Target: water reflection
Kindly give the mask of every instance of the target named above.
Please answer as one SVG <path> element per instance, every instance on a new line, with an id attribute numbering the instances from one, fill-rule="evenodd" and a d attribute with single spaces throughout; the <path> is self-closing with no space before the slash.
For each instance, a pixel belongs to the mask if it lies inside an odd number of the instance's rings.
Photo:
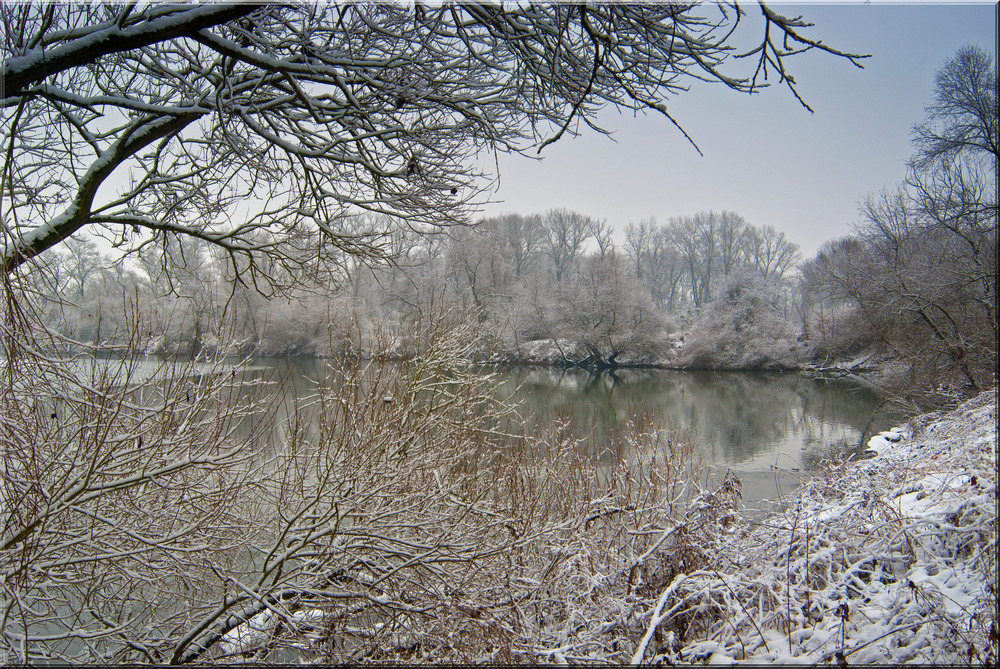
<path id="1" fill-rule="evenodd" d="M 555 416 L 566 416 L 577 435 L 583 438 L 593 435 L 592 442 L 598 449 L 614 443 L 631 414 L 647 414 L 665 427 L 671 439 L 692 443 L 705 463 L 721 470 L 735 470 L 744 482 L 744 500 L 750 503 L 777 496 L 795 484 L 795 473 L 815 468 L 821 459 L 854 449 L 878 426 L 875 412 L 880 400 L 874 392 L 857 384 L 814 380 L 795 374 L 785 374 L 628 370 L 611 374 L 593 374 L 578 370 L 512 368 L 511 383 L 518 384 L 527 411 L 540 426 Z"/>
<path id="2" fill-rule="evenodd" d="M 880 398 L 870 389 L 845 381 L 821 381 L 794 374 L 715 372 L 688 372 L 632 369 L 597 374 L 581 370 L 513 366 L 499 371 L 508 377 L 505 389 L 522 401 L 526 427 L 543 433 L 553 430 L 553 419 L 563 419 L 567 433 L 580 439 L 598 461 L 617 457 L 627 421 L 635 414 L 664 426 L 670 439 L 693 444 L 702 462 L 716 469 L 719 475 L 733 469 L 743 481 L 744 501 L 751 507 L 793 489 L 799 476 L 816 467 L 823 458 L 847 452 L 859 446 L 872 431 L 888 427 L 876 413 Z M 326 377 L 326 362 L 309 360 L 276 360 L 271 371 L 285 382 L 278 385 L 302 398 L 315 390 L 312 381 Z"/>

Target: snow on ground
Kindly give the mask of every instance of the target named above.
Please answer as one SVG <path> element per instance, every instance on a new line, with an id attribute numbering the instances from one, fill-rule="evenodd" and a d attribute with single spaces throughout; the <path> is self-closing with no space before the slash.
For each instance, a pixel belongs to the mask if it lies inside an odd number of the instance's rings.
<path id="1" fill-rule="evenodd" d="M 994 664 L 996 656 L 997 558 L 996 527 L 997 495 L 997 393 L 993 389 L 949 413 L 925 415 L 873 437 L 868 444 L 871 460 L 843 464 L 804 484 L 791 508 L 737 534 L 723 549 L 719 565 L 688 576 L 669 604 L 687 614 L 672 621 L 702 627 L 701 634 L 684 634 L 689 643 L 680 648 L 661 647 L 653 660 L 667 662 L 836 663 L 840 665 L 875 663 Z"/>

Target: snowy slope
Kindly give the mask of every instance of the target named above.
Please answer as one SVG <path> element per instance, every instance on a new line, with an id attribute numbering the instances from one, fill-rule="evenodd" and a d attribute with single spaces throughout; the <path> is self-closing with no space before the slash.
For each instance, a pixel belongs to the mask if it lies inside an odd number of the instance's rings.
<path id="1" fill-rule="evenodd" d="M 984 393 L 950 413 L 924 416 L 874 437 L 868 444 L 872 459 L 844 465 L 804 485 L 799 499 L 788 510 L 738 534 L 724 547 L 720 568 L 690 575 L 674 597 L 689 600 L 687 625 L 702 623 L 705 632 L 679 648 L 663 647 L 653 661 L 825 663 L 953 663 L 992 664 L 996 656 L 996 625 L 997 397 L 996 390 Z"/>

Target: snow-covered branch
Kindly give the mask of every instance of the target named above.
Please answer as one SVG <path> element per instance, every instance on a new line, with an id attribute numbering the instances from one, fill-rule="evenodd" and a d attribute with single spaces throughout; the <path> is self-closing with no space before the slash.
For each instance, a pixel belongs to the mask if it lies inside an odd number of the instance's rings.
<path id="1" fill-rule="evenodd" d="M 16 103 L 16 97 L 26 88 L 62 71 L 95 62 L 108 55 L 194 34 L 203 29 L 231 21 L 248 14 L 257 7 L 251 4 L 226 3 L 196 6 L 165 16 L 158 16 L 124 27 L 111 23 L 98 24 L 85 31 L 62 37 L 55 46 L 52 39 L 41 42 L 48 45 L 28 49 L 24 53 L 5 59 L 0 67 L 0 79 L 4 83 L 0 96 L 3 106 Z M 25 9 L 36 14 L 40 9 L 32 6 Z M 44 39 L 44 32 L 36 35 L 35 42 Z"/>
<path id="2" fill-rule="evenodd" d="M 527 152 L 577 132 L 580 122 L 597 130 L 593 115 L 606 106 L 635 111 L 658 110 L 690 80 L 715 80 L 738 92 L 750 91 L 749 79 L 731 71 L 729 41 L 739 15 L 725 9 L 644 5 L 532 5 L 443 4 L 431 7 L 385 4 L 293 5 L 15 6 L 5 16 L 3 106 L 14 111 L 3 119 L 6 143 L 0 181 L 0 212 L 4 221 L 2 269 L 6 275 L 76 231 L 91 226 L 129 253 L 153 239 L 188 233 L 213 243 L 226 239 L 236 276 L 263 263 L 296 264 L 302 257 L 294 242 L 303 233 L 315 233 L 314 242 L 338 244 L 346 216 L 370 210 L 431 229 L 467 222 L 488 197 L 491 175 L 478 172 L 480 152 Z M 128 139 L 135 118 L 169 130 L 142 143 Z M 113 217 L 160 220 L 157 234 L 133 233 Z M 244 241 L 264 234 L 276 242 L 265 249 Z M 346 244 L 344 249 L 376 257 L 374 247 Z M 800 31 L 803 25 L 771 18 L 780 30 Z M 103 217 L 91 217 L 91 200 Z M 830 50 L 817 40 L 808 47 Z"/>

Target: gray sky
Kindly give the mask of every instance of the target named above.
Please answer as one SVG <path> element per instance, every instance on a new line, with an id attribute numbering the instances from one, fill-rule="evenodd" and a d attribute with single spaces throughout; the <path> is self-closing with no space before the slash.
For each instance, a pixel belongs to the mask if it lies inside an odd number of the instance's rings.
<path id="1" fill-rule="evenodd" d="M 904 177 L 912 126 L 924 118 L 924 108 L 932 97 L 934 73 L 964 44 L 974 44 L 996 53 L 996 11 L 993 3 L 937 3 L 771 4 L 785 16 L 801 15 L 816 25 L 807 34 L 841 50 L 871 54 L 860 70 L 847 61 L 821 53 L 804 54 L 789 60 L 800 93 L 816 112 L 810 115 L 785 88 L 774 86 L 753 97 L 703 85 L 674 98 L 667 106 L 705 154 L 701 157 L 666 119 L 606 113 L 601 119 L 603 127 L 614 131 L 614 141 L 591 131 L 547 147 L 540 162 L 520 157 L 500 158 L 501 183 L 486 214 L 539 212 L 553 207 L 567 207 L 608 221 L 621 231 L 628 222 L 654 216 L 658 221 L 711 209 L 736 211 L 755 225 L 772 225 L 801 246 L 805 257 L 811 256 L 823 241 L 848 234 L 857 217 L 857 203 L 867 194 L 897 183 Z"/>

